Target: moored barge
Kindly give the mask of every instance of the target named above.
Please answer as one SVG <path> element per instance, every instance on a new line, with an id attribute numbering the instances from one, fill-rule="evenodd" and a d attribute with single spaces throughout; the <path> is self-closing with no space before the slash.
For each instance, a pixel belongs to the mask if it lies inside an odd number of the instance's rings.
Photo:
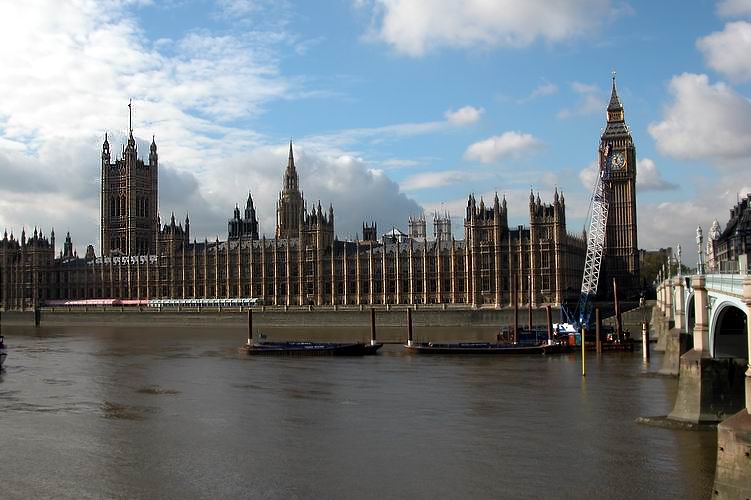
<path id="1" fill-rule="evenodd" d="M 267 342 L 264 335 L 260 334 L 258 342 L 253 338 L 252 317 L 252 310 L 248 309 L 248 334 L 247 343 L 239 348 L 239 352 L 251 355 L 311 356 L 356 356 L 375 355 L 384 344 L 376 342 L 375 329 L 375 313 L 371 309 L 372 326 L 371 341 L 367 343 L 361 342 L 329 342 L 289 341 Z"/>
<path id="2" fill-rule="evenodd" d="M 409 342 L 403 347 L 407 352 L 418 354 L 466 354 L 501 355 L 540 354 L 550 354 L 562 352 L 562 345 L 557 343 L 530 345 L 506 343 L 490 343 L 472 342 L 450 343 L 418 342 Z"/>
<path id="3" fill-rule="evenodd" d="M 358 342 L 346 343 L 290 341 L 288 342 L 252 342 L 241 347 L 240 350 L 250 355 L 278 355 L 301 356 L 355 356 L 374 355 L 384 345 L 379 343 L 368 343 Z"/>

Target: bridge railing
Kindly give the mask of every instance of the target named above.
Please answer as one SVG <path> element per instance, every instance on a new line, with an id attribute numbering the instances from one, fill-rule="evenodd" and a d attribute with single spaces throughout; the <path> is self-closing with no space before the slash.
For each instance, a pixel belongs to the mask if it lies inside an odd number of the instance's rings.
<path id="1" fill-rule="evenodd" d="M 745 274 L 724 274 L 715 273 L 706 275 L 706 286 L 708 290 L 720 292 L 740 297 L 743 293 L 743 282 L 747 275 Z"/>

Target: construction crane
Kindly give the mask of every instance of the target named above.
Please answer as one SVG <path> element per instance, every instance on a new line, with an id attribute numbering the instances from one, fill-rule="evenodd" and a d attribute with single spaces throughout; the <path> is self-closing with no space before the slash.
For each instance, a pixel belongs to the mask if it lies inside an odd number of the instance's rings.
<path id="1" fill-rule="evenodd" d="M 608 216 L 611 187 L 610 177 L 613 152 L 612 143 L 608 143 L 600 148 L 599 168 L 592 195 L 590 208 L 591 216 L 587 241 L 587 248 L 580 296 L 577 308 L 576 326 L 578 330 L 589 324 L 592 308 L 591 300 L 597 292 L 604 251 Z"/>

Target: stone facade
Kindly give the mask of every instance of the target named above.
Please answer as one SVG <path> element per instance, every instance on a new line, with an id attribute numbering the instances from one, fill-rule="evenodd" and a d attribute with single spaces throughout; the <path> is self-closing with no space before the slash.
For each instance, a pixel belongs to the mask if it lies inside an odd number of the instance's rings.
<path id="1" fill-rule="evenodd" d="M 468 306 L 500 308 L 514 304 L 557 305 L 578 300 L 586 248 L 585 235 L 567 233 L 565 198 L 556 188 L 550 203 L 529 192 L 529 225 L 509 227 L 506 198 L 496 195 L 488 203 L 469 194 L 463 224 L 463 239 L 453 238 L 449 214 L 434 214 L 433 235 L 429 237 L 424 214 L 409 218 L 407 235 L 395 228 L 378 238 L 375 223 L 363 224 L 363 240 L 341 241 L 335 236 L 333 207 L 323 210 L 320 201 L 308 208 L 301 190 L 291 142 L 277 205 L 275 238 L 259 237 L 256 208 L 249 196 L 243 218 L 238 207 L 229 222 L 227 241 L 191 241 L 189 217 L 179 224 L 172 213 L 169 223 L 162 225 L 157 213 L 158 167 L 156 144 L 152 141 L 148 164 L 139 159 L 131 127 L 121 158 L 112 163 L 106 136 L 102 154 L 101 256 L 96 257 L 91 247 L 83 259 L 71 252 L 72 244 L 66 242 L 64 255 L 55 258 L 54 237 L 47 241 L 40 233 L 26 241 L 6 236 L 0 243 L 0 305 L 8 310 L 36 306 L 48 300 L 190 298 L 258 298 L 270 305 L 406 304 L 463 304 Z M 606 277 L 616 276 L 626 295 L 638 285 L 635 206 L 635 151 L 614 85 L 608 112 L 608 124 L 601 141 L 612 142 L 625 159 L 622 169 L 614 174 L 605 268 Z"/>
<path id="2" fill-rule="evenodd" d="M 730 211 L 730 216 L 723 231 L 717 220 L 713 221 L 707 240 L 706 258 L 707 270 L 719 272 L 737 270 L 739 256 L 746 256 L 747 262 L 751 251 L 751 194 L 747 194 L 744 198 L 740 199 Z"/>
<path id="3" fill-rule="evenodd" d="M 112 163 L 109 143 L 106 134 L 102 148 L 101 169 L 101 208 L 100 212 L 101 244 L 101 254 L 105 256 L 154 254 L 156 250 L 156 234 L 159 229 L 158 220 L 158 157 L 156 144 L 153 137 L 150 147 L 148 164 L 139 158 L 131 121 L 129 125 L 129 137 L 121 152 L 121 156 Z"/>
<path id="4" fill-rule="evenodd" d="M 611 169 L 611 192 L 607 226 L 603 268 L 600 280 L 598 296 L 607 297 L 612 296 L 613 278 L 617 280 L 620 298 L 637 296 L 640 290 L 639 259 L 637 236 L 636 191 L 636 149 L 628 126 L 625 121 L 624 108 L 617 93 L 615 77 L 613 77 L 611 96 L 607 110 L 607 119 L 605 129 L 601 137 L 601 148 L 608 143 L 612 144 L 614 153 Z"/>

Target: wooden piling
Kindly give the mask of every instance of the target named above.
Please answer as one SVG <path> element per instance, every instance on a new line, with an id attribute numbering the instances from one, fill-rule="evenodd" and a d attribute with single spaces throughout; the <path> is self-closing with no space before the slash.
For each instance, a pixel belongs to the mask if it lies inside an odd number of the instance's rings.
<path id="1" fill-rule="evenodd" d="M 547 304 L 546 309 L 546 322 L 548 337 L 548 345 L 552 345 L 553 326 L 552 325 L 552 315 L 551 306 Z"/>
<path id="2" fill-rule="evenodd" d="M 601 328 L 602 324 L 601 319 L 600 310 L 599 306 L 595 306 L 595 323 L 596 345 L 596 354 L 602 354 L 601 333 Z"/>
<path id="3" fill-rule="evenodd" d="M 252 328 L 253 324 L 252 309 L 248 307 L 247 316 L 247 321 L 248 339 L 247 341 L 248 345 L 252 345 Z"/>
<path id="4" fill-rule="evenodd" d="M 615 310 L 616 320 L 616 334 L 618 339 L 621 340 L 623 339 L 623 335 L 621 319 L 621 315 L 620 306 L 618 295 L 617 283 L 615 278 L 613 278 L 613 297 Z"/>
<path id="5" fill-rule="evenodd" d="M 642 346 L 643 360 L 647 362 L 650 358 L 649 332 L 649 322 L 645 320 L 642 324 Z"/>
<path id="6" fill-rule="evenodd" d="M 532 315 L 533 311 L 532 310 L 532 306 L 531 295 L 528 304 L 528 325 L 530 332 L 533 330 L 533 324 Z"/>
<path id="7" fill-rule="evenodd" d="M 411 308 L 407 308 L 407 325 L 408 331 L 407 344 L 408 346 L 412 346 L 413 342 L 413 337 L 412 314 L 412 310 Z"/>
<path id="8" fill-rule="evenodd" d="M 41 322 L 41 311 L 39 307 L 35 305 L 34 310 L 34 323 L 35 327 L 39 327 Z"/>
<path id="9" fill-rule="evenodd" d="M 371 345 L 375 345 L 376 343 L 376 315 L 375 308 L 371 307 L 370 311 L 371 327 Z"/>
<path id="10" fill-rule="evenodd" d="M 585 341 L 587 330 L 586 325 L 582 325 L 581 332 L 581 363 L 582 377 L 586 377 L 586 365 L 585 356 L 586 358 L 585 349 Z"/>
<path id="11" fill-rule="evenodd" d="M 518 340 L 518 328 L 519 320 L 518 315 L 519 311 L 518 309 L 518 305 L 517 283 L 515 278 L 513 282 L 512 291 L 513 296 L 514 312 L 514 323 L 512 335 L 512 339 L 515 344 Z"/>

